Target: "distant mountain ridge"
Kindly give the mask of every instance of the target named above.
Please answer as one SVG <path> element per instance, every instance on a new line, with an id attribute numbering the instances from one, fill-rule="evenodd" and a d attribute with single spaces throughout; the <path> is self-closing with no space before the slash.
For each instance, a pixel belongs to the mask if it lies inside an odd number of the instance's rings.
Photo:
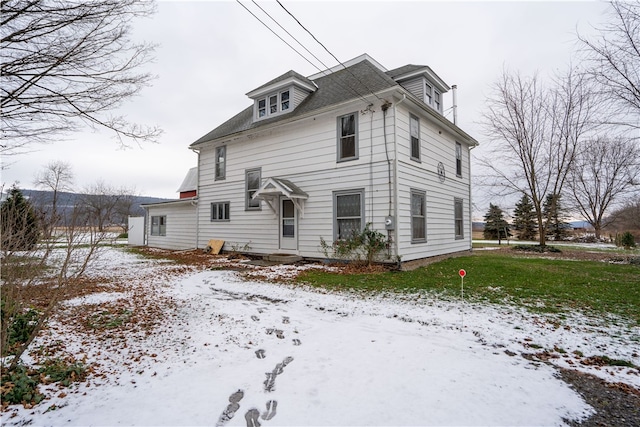
<path id="1" fill-rule="evenodd" d="M 71 209 L 81 201 L 88 194 L 71 192 L 58 192 L 57 206 L 61 213 Z M 140 205 L 173 200 L 173 199 L 133 195 L 129 216 L 143 216 L 146 212 Z M 19 189 L 25 197 L 34 203 L 45 204 L 51 204 L 53 199 L 53 191 Z M 6 192 L 2 194 L 2 200 L 6 199 Z"/>

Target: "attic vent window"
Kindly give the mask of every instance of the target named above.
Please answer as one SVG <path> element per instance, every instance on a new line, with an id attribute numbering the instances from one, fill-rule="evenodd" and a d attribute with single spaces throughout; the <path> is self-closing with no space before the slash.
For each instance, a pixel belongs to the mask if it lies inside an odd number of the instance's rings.
<path id="1" fill-rule="evenodd" d="M 257 118 L 260 119 L 269 117 L 289 110 L 290 106 L 290 93 L 289 89 L 284 91 L 270 94 L 263 98 L 257 99 Z"/>

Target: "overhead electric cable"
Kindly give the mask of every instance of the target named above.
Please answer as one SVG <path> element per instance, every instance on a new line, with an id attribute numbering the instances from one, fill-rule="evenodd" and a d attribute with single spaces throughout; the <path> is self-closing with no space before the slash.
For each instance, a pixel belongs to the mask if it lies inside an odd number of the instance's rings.
<path id="1" fill-rule="evenodd" d="M 379 101 L 384 101 L 379 97 L 363 82 L 356 76 L 330 51 L 295 17 L 280 1 L 281 0 L 276 0 L 283 10 L 289 14 L 313 39 L 341 65 L 346 70 L 367 89 L 367 91 L 374 95 Z"/>
<path id="2" fill-rule="evenodd" d="M 289 47 L 326 77 L 328 75 L 325 69 L 324 71 L 311 61 L 287 42 L 269 26 L 238 0 L 235 1 L 237 2 L 264 26 L 268 29 Z M 328 69 L 328 67 L 314 55 L 299 41 L 286 30 L 272 17 L 258 5 L 256 5 L 291 37 L 317 60 Z M 361 99 L 365 102 L 369 103 L 369 101 L 362 96 L 355 88 L 337 81 L 338 84 L 353 92 Z"/>

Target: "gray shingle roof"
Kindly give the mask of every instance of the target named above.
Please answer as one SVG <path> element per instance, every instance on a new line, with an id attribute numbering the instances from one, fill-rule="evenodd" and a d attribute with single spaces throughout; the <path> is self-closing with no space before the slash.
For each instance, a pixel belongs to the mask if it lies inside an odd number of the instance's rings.
<path id="1" fill-rule="evenodd" d="M 291 70 L 278 77 L 277 77 L 270 81 L 251 91 L 254 92 L 266 87 L 279 82 L 284 81 L 292 77 L 300 80 L 307 83 L 312 84 L 310 80 L 296 72 Z"/>
<path id="2" fill-rule="evenodd" d="M 393 70 L 389 70 L 386 74 L 392 78 L 395 78 L 399 76 L 420 70 L 426 68 L 426 66 L 422 65 L 417 65 L 409 64 L 404 66 L 397 68 Z"/>
<path id="3" fill-rule="evenodd" d="M 253 120 L 253 104 L 194 142 L 191 146 L 231 135 L 240 132 L 261 127 L 279 121 L 303 115 L 322 108 L 362 97 L 366 98 L 375 93 L 398 85 L 393 79 L 367 60 L 363 60 L 345 69 L 318 78 L 313 81 L 319 89 L 312 93 L 291 112 L 255 122 Z M 265 86 L 288 77 L 290 72 L 269 82 Z"/>

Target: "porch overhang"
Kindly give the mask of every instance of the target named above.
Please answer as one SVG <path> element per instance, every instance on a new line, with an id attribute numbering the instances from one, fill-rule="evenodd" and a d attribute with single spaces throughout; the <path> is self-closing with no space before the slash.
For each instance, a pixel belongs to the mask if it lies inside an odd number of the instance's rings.
<path id="1" fill-rule="evenodd" d="M 291 200 L 302 217 L 304 217 L 304 208 L 305 202 L 308 198 L 308 194 L 303 191 L 289 180 L 271 177 L 267 179 L 253 195 L 251 199 L 259 199 L 264 200 L 276 216 L 279 212 L 278 205 L 279 198 L 283 196 Z"/>

